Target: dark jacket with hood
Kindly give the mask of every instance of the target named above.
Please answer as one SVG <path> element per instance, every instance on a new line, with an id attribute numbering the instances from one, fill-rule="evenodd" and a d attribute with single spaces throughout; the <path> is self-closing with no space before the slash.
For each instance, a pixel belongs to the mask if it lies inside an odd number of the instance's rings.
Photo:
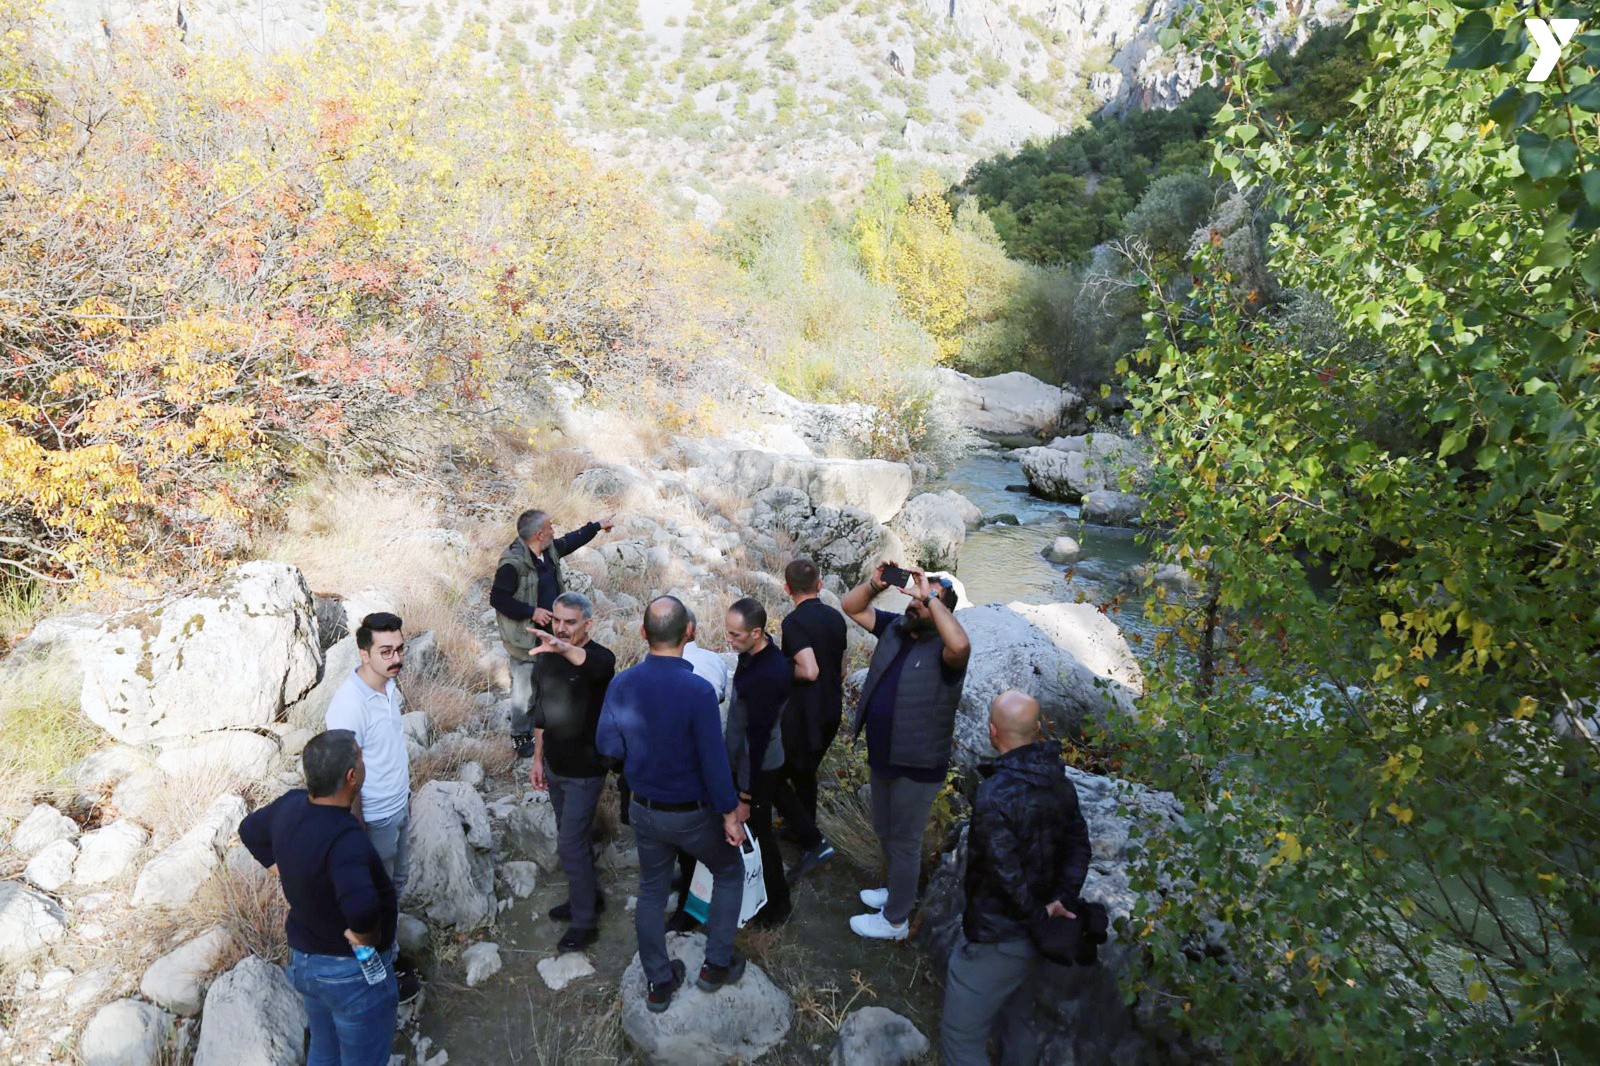
<path id="1" fill-rule="evenodd" d="M 1071 910 L 1086 877 L 1091 857 L 1088 832 L 1072 782 L 1066 776 L 1057 745 L 1042 741 L 1010 750 L 981 770 L 988 777 L 977 788 L 969 829 L 963 925 L 969 943 L 997 943 L 1028 938 L 1027 920 L 1041 914 L 1048 903 L 1058 899 Z"/>

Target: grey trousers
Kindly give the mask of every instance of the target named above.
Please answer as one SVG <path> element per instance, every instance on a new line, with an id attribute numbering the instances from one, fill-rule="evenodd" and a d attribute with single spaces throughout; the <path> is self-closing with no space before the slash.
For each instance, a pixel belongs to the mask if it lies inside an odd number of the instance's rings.
<path id="1" fill-rule="evenodd" d="M 963 934 L 958 937 L 948 962 L 939 1044 L 942 1066 L 989 1066 L 988 1041 L 992 1031 L 996 1035 L 1001 1066 L 1033 1066 L 1038 1055 L 1037 1040 L 1031 1023 L 1034 1009 L 1036 950 L 1027 939 L 989 944 L 971 944 Z"/>
<path id="2" fill-rule="evenodd" d="M 943 782 L 923 783 L 900 777 L 886 777 L 874 770 L 870 776 L 871 813 L 874 829 L 885 857 L 887 873 L 888 902 L 884 908 L 884 917 L 897 925 L 909 919 L 916 900 L 921 863 L 922 840 L 933 804 Z"/>
<path id="3" fill-rule="evenodd" d="M 547 771 L 546 778 L 558 825 L 557 849 L 560 862 L 568 880 L 568 898 L 573 928 L 596 928 L 595 904 L 598 891 L 592 836 L 595 813 L 605 782 L 605 776 L 583 777 L 564 777 Z"/>
<path id="4" fill-rule="evenodd" d="M 403 897 L 409 871 L 409 807 L 398 813 L 379 821 L 368 821 L 365 826 L 368 837 L 378 854 L 393 885 L 397 902 Z"/>
<path id="5" fill-rule="evenodd" d="M 726 842 L 720 816 L 704 808 L 682 812 L 653 811 L 634 801 L 631 816 L 640 863 L 639 894 L 635 912 L 635 925 L 641 964 L 648 982 L 663 983 L 671 979 L 672 969 L 666 943 L 666 903 L 680 848 L 706 864 L 714 879 L 707 923 L 705 961 L 726 967 L 731 961 L 742 902 L 744 867 L 739 850 Z"/>
<path id="6" fill-rule="evenodd" d="M 533 734 L 531 707 L 534 690 L 534 660 L 520 660 L 513 657 L 509 662 L 511 682 L 511 699 L 513 704 L 510 721 L 510 731 L 512 735 Z"/>

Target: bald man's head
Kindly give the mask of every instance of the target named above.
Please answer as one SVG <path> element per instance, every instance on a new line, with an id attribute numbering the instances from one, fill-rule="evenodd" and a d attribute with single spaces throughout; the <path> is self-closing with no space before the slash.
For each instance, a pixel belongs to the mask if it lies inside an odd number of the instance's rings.
<path id="1" fill-rule="evenodd" d="M 1037 700 L 1023 692 L 1013 689 L 1001 693 L 991 702 L 989 730 L 990 739 L 996 750 L 1002 753 L 1032 743 L 1038 739 L 1041 708 Z"/>
<path id="2" fill-rule="evenodd" d="M 687 642 L 691 616 L 684 604 L 674 596 L 666 595 L 652 600 L 646 609 L 642 629 L 651 651 L 660 651 L 672 648 L 681 648 Z"/>

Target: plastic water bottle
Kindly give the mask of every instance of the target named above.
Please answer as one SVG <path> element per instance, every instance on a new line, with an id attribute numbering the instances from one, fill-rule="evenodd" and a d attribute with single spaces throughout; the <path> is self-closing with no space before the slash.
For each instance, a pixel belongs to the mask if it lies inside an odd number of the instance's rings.
<path id="1" fill-rule="evenodd" d="M 386 978 L 387 972 L 382 958 L 372 946 L 360 945 L 354 948 L 354 954 L 360 964 L 361 970 L 366 981 L 370 985 L 380 985 Z"/>

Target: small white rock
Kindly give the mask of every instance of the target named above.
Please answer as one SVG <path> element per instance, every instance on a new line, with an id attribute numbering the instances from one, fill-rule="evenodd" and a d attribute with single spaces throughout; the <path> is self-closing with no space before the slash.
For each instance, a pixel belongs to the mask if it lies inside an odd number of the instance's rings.
<path id="1" fill-rule="evenodd" d="M 538 972 L 548 987 L 553 991 L 560 991 L 572 982 L 595 973 L 595 968 L 583 953 L 571 952 L 540 960 L 537 965 Z"/>
<path id="2" fill-rule="evenodd" d="M 35 886 L 48 892 L 56 891 L 70 880 L 74 863 L 78 854 L 77 846 L 70 840 L 60 839 L 48 845 L 35 855 L 23 871 L 24 878 Z"/>
<path id="3" fill-rule="evenodd" d="M 504 863 L 501 867 L 501 877 L 516 899 L 527 899 L 535 891 L 537 884 L 538 865 L 530 861 L 514 861 Z"/>
<path id="4" fill-rule="evenodd" d="M 498 972 L 502 966 L 498 945 L 491 942 L 485 942 L 472 945 L 463 952 L 462 958 L 466 965 L 466 984 L 470 987 L 474 987 Z"/>

